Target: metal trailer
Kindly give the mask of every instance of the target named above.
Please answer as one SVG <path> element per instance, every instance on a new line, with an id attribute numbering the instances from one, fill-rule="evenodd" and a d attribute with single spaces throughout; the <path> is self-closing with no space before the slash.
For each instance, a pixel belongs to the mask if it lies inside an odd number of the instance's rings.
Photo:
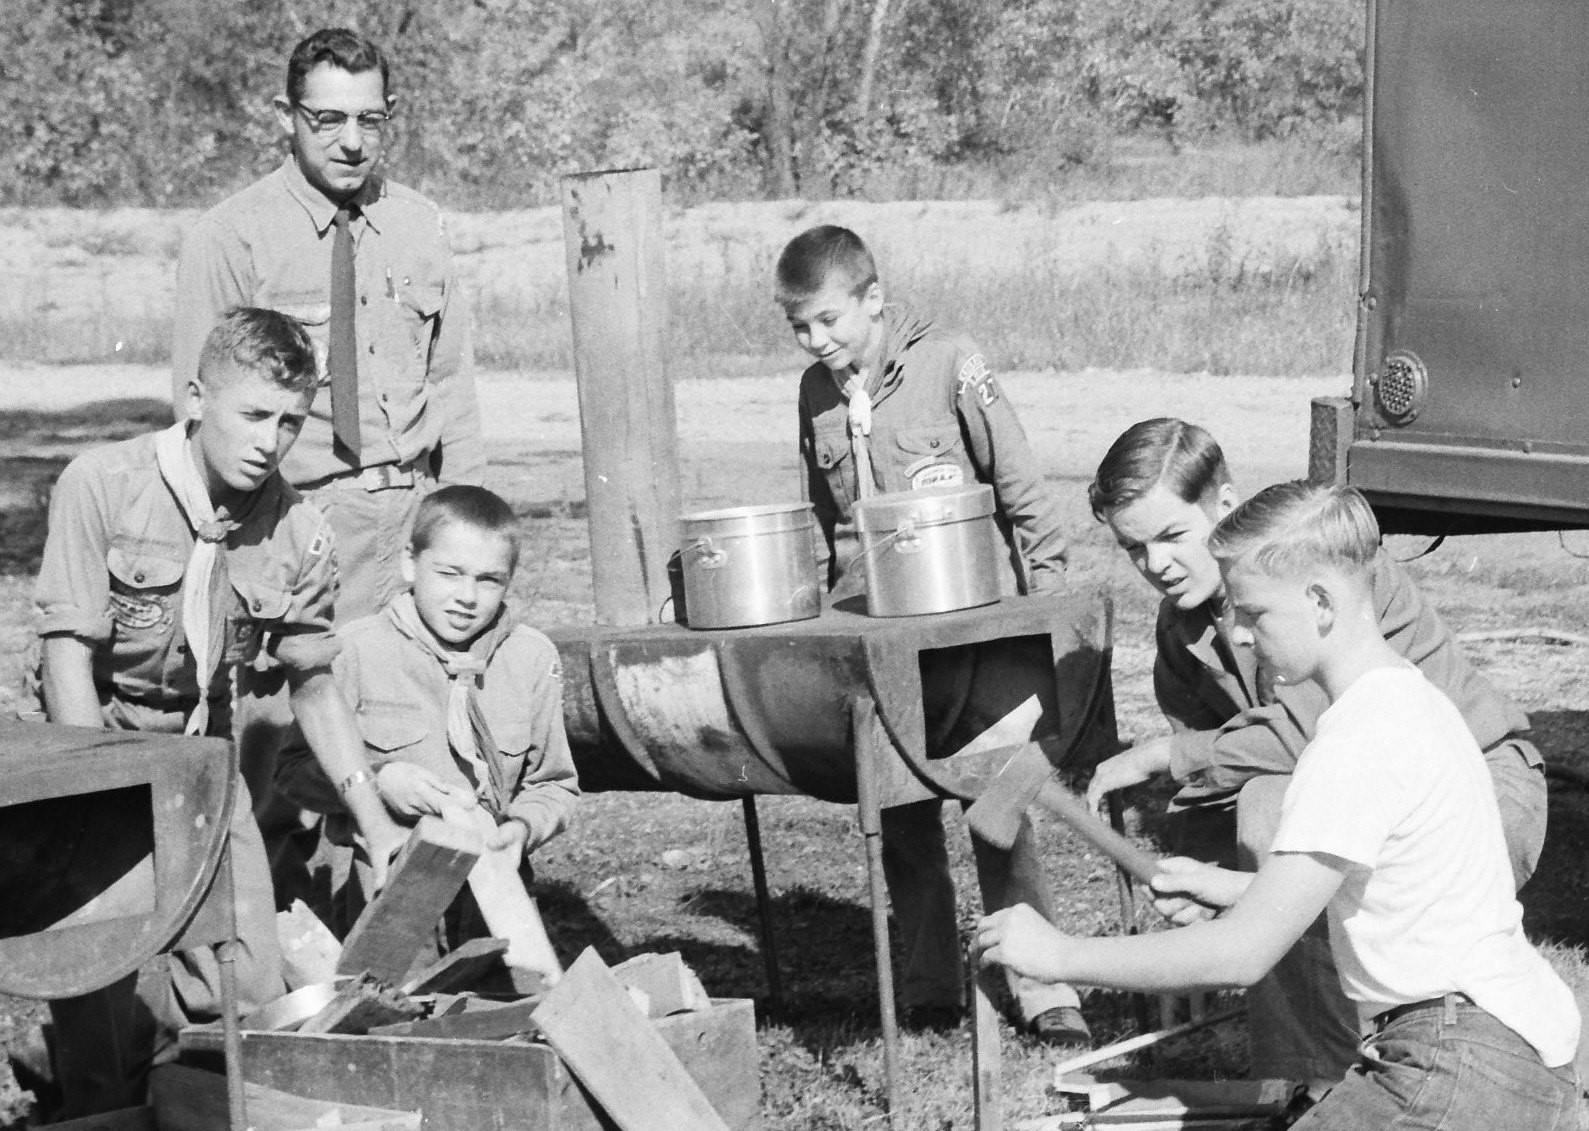
<path id="1" fill-rule="evenodd" d="M 1387 531 L 1440 534 L 1589 527 L 1589 4 L 1577 0 L 1369 0 L 1362 226 L 1358 322 L 1351 398 L 1320 398 L 1312 404 L 1310 478 L 1356 485 L 1368 496 Z"/>

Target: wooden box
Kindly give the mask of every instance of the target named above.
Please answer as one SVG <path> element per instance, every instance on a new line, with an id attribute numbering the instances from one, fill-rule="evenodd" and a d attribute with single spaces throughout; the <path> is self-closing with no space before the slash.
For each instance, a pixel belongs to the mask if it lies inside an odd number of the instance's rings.
<path id="1" fill-rule="evenodd" d="M 242 1072 L 246 1081 L 321 1100 L 422 1112 L 424 1131 L 601 1131 L 610 1125 L 599 1119 L 563 1063 L 547 1046 L 537 1043 L 242 1031 Z M 759 1127 L 760 1090 L 753 1004 L 749 999 L 716 999 L 711 1009 L 655 1019 L 651 1022 L 731 1129 L 753 1131 Z M 218 1068 L 222 1042 L 218 1027 L 187 1028 L 181 1035 L 184 1061 Z"/>

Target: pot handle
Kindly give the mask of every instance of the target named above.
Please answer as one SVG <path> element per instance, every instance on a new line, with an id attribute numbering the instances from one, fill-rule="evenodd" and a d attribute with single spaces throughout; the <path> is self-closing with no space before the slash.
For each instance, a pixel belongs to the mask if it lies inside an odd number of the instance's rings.
<path id="1" fill-rule="evenodd" d="M 848 575 L 855 565 L 870 555 L 886 549 L 891 543 L 900 542 L 902 551 L 909 552 L 914 548 L 913 544 L 919 542 L 915 523 L 907 519 L 904 523 L 888 535 L 854 555 L 846 563 L 844 573 Z"/>
<path id="2" fill-rule="evenodd" d="M 703 537 L 683 548 L 681 554 L 697 553 L 700 557 L 700 564 L 702 568 L 720 568 L 727 559 L 727 551 L 716 548 L 711 539 L 707 537 Z"/>

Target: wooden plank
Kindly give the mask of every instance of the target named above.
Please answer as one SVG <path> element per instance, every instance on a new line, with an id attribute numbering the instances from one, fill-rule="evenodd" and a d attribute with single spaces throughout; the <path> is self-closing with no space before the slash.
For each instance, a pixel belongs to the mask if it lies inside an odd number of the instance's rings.
<path id="1" fill-rule="evenodd" d="M 366 971 L 382 981 L 395 985 L 403 980 L 420 951 L 432 938 L 436 923 L 462 887 L 481 854 L 478 834 L 433 817 L 422 818 L 390 869 L 387 885 L 367 906 L 347 936 L 337 968 L 338 973 L 355 974 Z"/>
<path id="2" fill-rule="evenodd" d="M 314 1099 L 252 1083 L 244 1083 L 244 1100 L 251 1131 L 314 1131 L 331 1127 L 342 1131 L 420 1131 L 422 1118 L 418 1111 L 403 1111 L 345 1104 Z M 157 1067 L 150 1076 L 151 1103 L 160 1131 L 215 1131 L 228 1125 L 226 1076 L 177 1064 Z"/>
<path id="3" fill-rule="evenodd" d="M 672 1014 L 709 1008 L 710 1000 L 695 973 L 683 960 L 678 952 L 640 954 L 612 968 L 612 975 L 626 988 L 640 991 L 646 996 L 648 1016 L 655 1018 Z"/>
<path id="4" fill-rule="evenodd" d="M 330 930 L 302 900 L 294 900 L 291 908 L 276 915 L 277 932 L 282 952 L 283 974 L 290 992 L 309 985 L 331 982 L 336 974 L 342 947 Z"/>
<path id="5" fill-rule="evenodd" d="M 317 1013 L 303 1022 L 298 1031 L 302 1033 L 338 1033 L 361 1034 L 374 1027 L 410 1020 L 422 1013 L 422 1007 L 391 988 L 370 977 L 361 975 L 340 988 L 330 1002 Z"/>
<path id="6" fill-rule="evenodd" d="M 520 871 L 522 856 L 517 848 L 483 849 L 466 880 L 490 932 L 509 941 L 502 961 L 512 970 L 541 976 L 514 982 L 531 990 L 555 983 L 563 970 L 549 939 L 535 903 L 526 889 Z M 496 822 L 482 807 L 468 809 L 446 808 L 442 819 L 450 826 L 472 836 L 481 844 L 497 830 Z"/>
<path id="7" fill-rule="evenodd" d="M 538 1029 L 532 1014 L 541 1002 L 537 999 L 489 1008 L 468 1010 L 428 1019 L 381 1027 L 371 1035 L 458 1040 L 499 1040 Z"/>
<path id="8" fill-rule="evenodd" d="M 502 965 L 502 957 L 508 948 L 508 940 L 499 938 L 469 939 L 436 962 L 409 979 L 400 988 L 408 994 L 449 993 L 469 989 L 485 974 Z"/>
<path id="9" fill-rule="evenodd" d="M 726 1131 L 727 1125 L 592 948 L 586 948 L 533 1014 L 546 1040 L 621 1131 Z"/>

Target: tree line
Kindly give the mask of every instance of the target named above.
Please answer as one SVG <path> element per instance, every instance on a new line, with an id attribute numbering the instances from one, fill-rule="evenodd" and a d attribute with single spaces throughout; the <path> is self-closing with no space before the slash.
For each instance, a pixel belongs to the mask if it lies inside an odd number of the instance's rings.
<path id="1" fill-rule="evenodd" d="M 323 24 L 355 27 L 381 43 L 391 57 L 399 111 L 389 157 L 401 178 L 460 207 L 524 206 L 555 201 L 559 176 L 571 171 L 654 164 L 675 200 L 864 195 L 886 174 L 960 166 L 1016 167 L 1035 177 L 1087 162 L 1105 138 L 1148 129 L 1175 141 L 1214 133 L 1235 138 L 1336 137 L 1361 109 L 1362 0 L 328 0 L 6 0 L 0 19 L 0 82 L 8 112 L 0 121 L 0 201 L 24 205 L 181 205 L 207 203 L 270 168 L 283 154 L 268 101 L 283 85 L 286 56 L 297 39 Z"/>

